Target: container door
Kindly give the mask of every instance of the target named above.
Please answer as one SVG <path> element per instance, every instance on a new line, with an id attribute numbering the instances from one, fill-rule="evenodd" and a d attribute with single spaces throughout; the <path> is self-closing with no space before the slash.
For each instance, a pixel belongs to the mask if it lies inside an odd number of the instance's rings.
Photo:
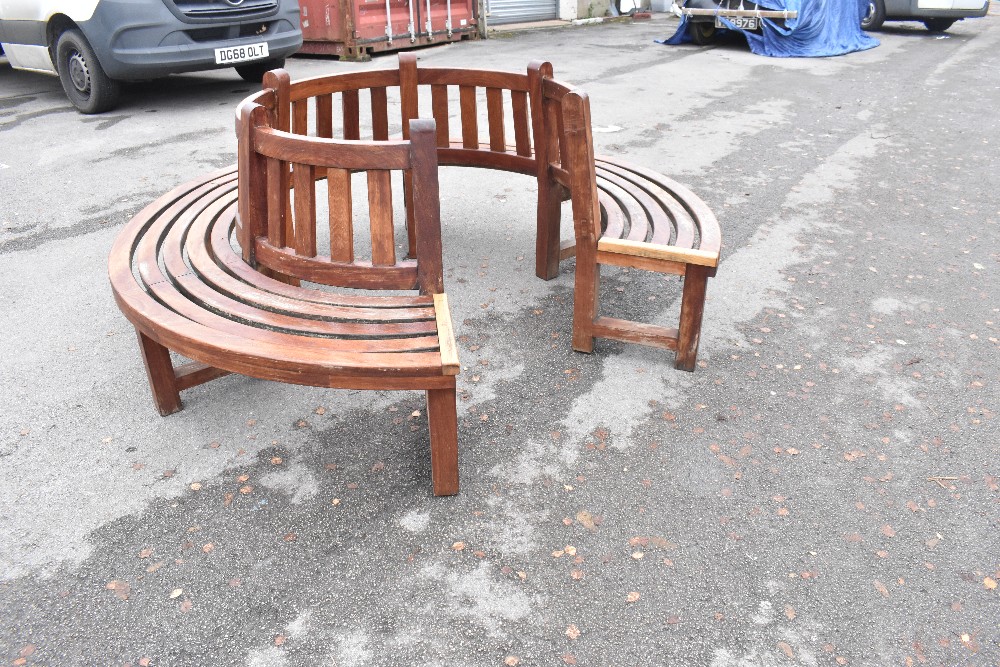
<path id="1" fill-rule="evenodd" d="M 435 36 L 474 31 L 476 24 L 474 13 L 474 0 L 411 0 L 418 4 L 418 11 L 421 18 L 419 29 L 422 34 L 429 34 Z M 428 25 L 428 16 L 430 20 Z"/>

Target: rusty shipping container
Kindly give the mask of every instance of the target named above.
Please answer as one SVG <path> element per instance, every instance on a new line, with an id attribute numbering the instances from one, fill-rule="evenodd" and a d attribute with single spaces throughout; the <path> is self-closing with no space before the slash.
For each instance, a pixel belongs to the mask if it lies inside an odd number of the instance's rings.
<path id="1" fill-rule="evenodd" d="M 477 37 L 476 0 L 300 0 L 302 30 L 304 41 L 300 53 L 327 54 L 354 59 L 364 59 L 374 52 L 394 50 Z"/>

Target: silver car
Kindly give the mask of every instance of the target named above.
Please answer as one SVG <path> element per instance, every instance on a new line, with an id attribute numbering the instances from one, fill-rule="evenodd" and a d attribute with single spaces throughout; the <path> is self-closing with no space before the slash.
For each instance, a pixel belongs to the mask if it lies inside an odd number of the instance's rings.
<path id="1" fill-rule="evenodd" d="M 932 32 L 942 32 L 947 30 L 958 20 L 985 16 L 989 9 L 989 0 L 869 0 L 867 13 L 862 21 L 862 28 L 866 30 L 879 30 L 885 21 L 905 20 L 920 21 Z"/>

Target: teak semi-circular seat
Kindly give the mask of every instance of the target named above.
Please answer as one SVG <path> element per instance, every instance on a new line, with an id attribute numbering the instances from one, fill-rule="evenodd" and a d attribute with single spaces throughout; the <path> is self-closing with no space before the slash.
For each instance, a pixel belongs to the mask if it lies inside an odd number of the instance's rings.
<path id="1" fill-rule="evenodd" d="M 558 274 L 560 260 L 576 256 L 573 349 L 590 353 L 599 337 L 675 350 L 677 369 L 694 370 L 708 278 L 716 273 L 721 247 L 721 230 L 711 210 L 691 191 L 657 172 L 594 153 L 588 97 L 584 92 L 553 79 L 549 63 L 532 62 L 526 74 L 446 68 L 418 68 L 414 54 L 401 54 L 398 69 L 348 73 L 292 82 L 281 69 L 267 74 L 262 91 L 245 99 L 237 114 L 239 166 L 205 176 L 170 191 L 144 209 L 121 232 L 108 261 L 112 287 L 121 311 L 135 325 L 156 405 L 164 416 L 182 408 L 179 392 L 230 372 L 293 384 L 360 389 L 415 389 L 427 391 L 434 493 L 442 496 L 458 491 L 456 381 L 459 365 L 443 282 L 437 166 L 489 167 L 537 178 L 536 275 L 547 280 Z M 599 273 L 603 264 L 681 275 L 685 279 L 677 329 L 599 315 Z M 402 172 L 406 257 L 397 257 L 392 206 L 392 171 Z M 574 241 L 560 243 L 561 204 L 568 199 L 572 204 Z M 359 179 L 367 186 L 367 219 L 358 225 L 352 194 Z M 355 234 L 367 235 L 366 257 L 357 257 Z M 193 360 L 175 368 L 170 350 Z M 391 122 L 389 110 L 397 106 L 400 118 Z"/>

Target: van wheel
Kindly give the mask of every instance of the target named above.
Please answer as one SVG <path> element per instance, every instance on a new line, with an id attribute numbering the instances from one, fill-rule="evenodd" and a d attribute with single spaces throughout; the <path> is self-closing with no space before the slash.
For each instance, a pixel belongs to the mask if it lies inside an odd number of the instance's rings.
<path id="1" fill-rule="evenodd" d="M 60 35 L 56 47 L 57 69 L 62 86 L 68 98 L 77 110 L 85 114 L 97 114 L 111 109 L 116 105 L 120 92 L 120 83 L 107 76 L 88 42 L 78 30 L 68 30 Z"/>
<path id="2" fill-rule="evenodd" d="M 886 18 L 884 0 L 869 0 L 865 16 L 861 19 L 861 28 L 866 31 L 876 31 L 881 28 Z"/>
<path id="3" fill-rule="evenodd" d="M 244 65 L 235 66 L 235 69 L 242 79 L 249 82 L 257 83 L 261 82 L 265 73 L 272 70 L 283 68 L 285 63 L 285 58 L 281 58 Z"/>
<path id="4" fill-rule="evenodd" d="M 951 19 L 939 18 L 930 18 L 923 21 L 923 22 L 927 30 L 931 32 L 945 32 L 952 26 L 955 21 Z"/>
<path id="5" fill-rule="evenodd" d="M 713 23 L 705 21 L 690 22 L 688 28 L 689 35 L 694 43 L 701 46 L 709 44 L 715 34 L 716 29 Z"/>

